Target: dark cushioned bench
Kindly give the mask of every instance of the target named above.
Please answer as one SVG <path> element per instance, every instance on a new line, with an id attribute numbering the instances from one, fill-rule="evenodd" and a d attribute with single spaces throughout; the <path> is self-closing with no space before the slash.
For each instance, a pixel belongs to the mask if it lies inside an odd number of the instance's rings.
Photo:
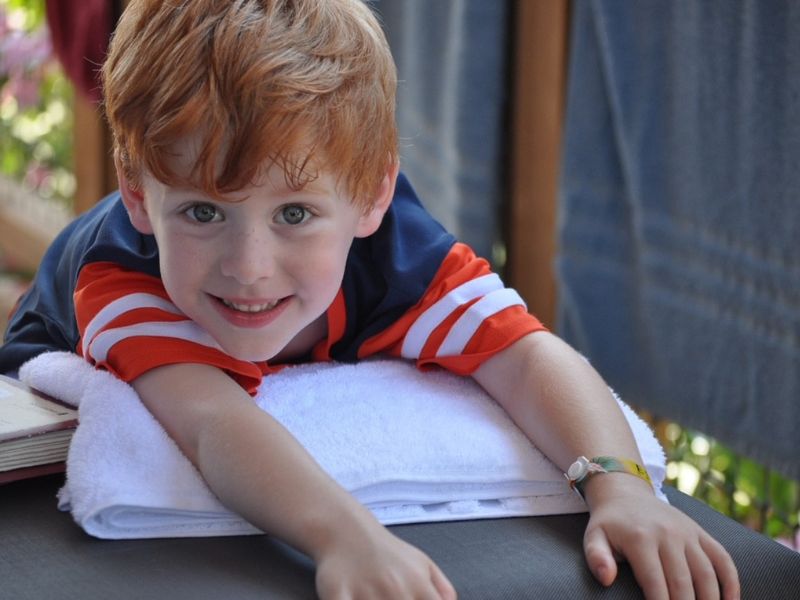
<path id="1" fill-rule="evenodd" d="M 0 485 L 0 599 L 161 599 L 177 600 L 275 598 L 315 598 L 313 565 L 307 558 L 267 536 L 113 541 L 97 540 L 86 535 L 67 514 L 57 511 L 55 495 L 63 480 L 62 474 Z M 581 541 L 587 515 L 577 515 L 394 526 L 393 532 L 427 552 L 448 575 L 463 599 L 581 598 L 625 599 L 642 597 L 629 569 L 623 565 L 617 582 L 607 591 L 594 581 L 584 563 Z M 795 600 L 800 598 L 800 555 L 746 528 L 670 487 L 667 492 L 672 503 L 699 522 L 730 551 L 740 571 L 744 599 Z"/>

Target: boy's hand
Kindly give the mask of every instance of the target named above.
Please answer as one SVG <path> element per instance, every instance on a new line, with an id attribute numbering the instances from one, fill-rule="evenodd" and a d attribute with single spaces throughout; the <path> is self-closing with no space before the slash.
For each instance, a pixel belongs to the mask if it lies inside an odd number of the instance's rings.
<path id="1" fill-rule="evenodd" d="M 736 569 L 728 553 L 698 525 L 687 516 L 656 498 L 649 484 L 638 478 L 618 473 L 590 477 L 583 490 L 591 513 L 584 540 L 585 552 L 590 569 L 601 583 L 610 586 L 617 574 L 616 557 L 627 559 L 647 599 L 684 598 L 716 599 L 721 597 L 727 600 L 738 598 L 740 591 Z M 474 373 L 474 377 L 506 411 L 534 444 L 564 471 L 579 456 L 612 455 L 642 462 L 637 445 L 626 419 L 604 381 L 579 354 L 554 335 L 537 331 L 523 338 L 488 360 Z"/>
<path id="2" fill-rule="evenodd" d="M 590 519 L 584 537 L 584 551 L 589 568 L 600 583 L 608 587 L 617 576 L 616 558 L 622 558 L 628 561 L 640 586 L 648 600 L 658 600 L 670 598 L 696 598 L 700 600 L 739 599 L 740 590 L 736 568 L 726 550 L 696 523 L 683 513 L 657 499 L 643 482 L 621 475 L 605 476 L 593 477 L 586 487 L 587 499 L 591 509 Z"/>
<path id="3" fill-rule="evenodd" d="M 178 364 L 158 368 L 144 374 L 133 383 L 144 403 L 201 473 L 211 489 L 224 504 L 264 531 L 280 538 L 313 558 L 317 565 L 317 591 L 323 599 L 395 598 L 452 600 L 456 595 L 448 580 L 427 556 L 394 536 L 378 522 L 370 512 L 326 474 L 290 433 L 267 413 L 258 408 L 249 396 L 229 377 L 217 368 L 206 365 Z"/>
<path id="4" fill-rule="evenodd" d="M 419 550 L 396 537 L 380 525 L 363 535 L 345 531 L 338 540 L 331 542 L 317 560 L 316 587 L 321 600 L 396 599 L 455 600 L 456 592 L 448 580 L 430 558 Z"/>

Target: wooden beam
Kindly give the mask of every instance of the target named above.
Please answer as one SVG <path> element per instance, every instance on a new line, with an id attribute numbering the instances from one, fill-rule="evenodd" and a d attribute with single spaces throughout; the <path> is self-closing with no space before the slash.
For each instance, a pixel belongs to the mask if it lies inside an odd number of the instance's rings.
<path id="1" fill-rule="evenodd" d="M 508 259 L 506 273 L 509 282 L 525 299 L 531 312 L 552 329 L 555 324 L 557 295 L 553 264 L 556 253 L 557 186 L 560 160 L 562 125 L 564 112 L 567 59 L 569 0 L 530 0 L 516 3 L 514 66 L 514 86 L 511 133 L 511 197 L 508 224 Z"/>
<path id="2" fill-rule="evenodd" d="M 76 214 L 84 212 L 98 201 L 117 187 L 116 177 L 113 165 L 110 134 L 99 107 L 76 92 L 73 105 L 74 115 L 74 163 L 76 182 L 76 189 L 73 206 Z"/>
<path id="3" fill-rule="evenodd" d="M 74 130 L 73 148 L 76 189 L 73 205 L 75 214 L 85 212 L 106 195 L 117 189 L 118 185 L 113 160 L 111 135 L 100 107 L 76 91 L 73 102 Z M 111 0 L 111 7 L 112 31 L 129 0 Z"/>
<path id="4" fill-rule="evenodd" d="M 18 278 L 0 274 L 0 331 L 4 331 L 6 327 L 9 315 L 15 306 L 19 298 L 26 289 L 26 283 Z"/>
<path id="5" fill-rule="evenodd" d="M 71 215 L 69 211 L 52 201 L 45 200 L 25 189 L 15 181 L 2 177 L 0 181 L 0 253 L 5 261 L 18 271 L 33 273 L 38 267 L 40 261 L 49 245 L 61 229 L 70 221 Z"/>

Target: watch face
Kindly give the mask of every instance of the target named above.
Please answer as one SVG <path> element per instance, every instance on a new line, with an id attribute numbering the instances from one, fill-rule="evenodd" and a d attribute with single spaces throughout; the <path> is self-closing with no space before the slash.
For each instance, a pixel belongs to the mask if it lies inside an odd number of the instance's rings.
<path id="1" fill-rule="evenodd" d="M 572 480 L 577 480 L 582 478 L 587 473 L 588 467 L 588 460 L 584 457 L 579 457 L 569 468 L 567 473 L 568 477 Z"/>

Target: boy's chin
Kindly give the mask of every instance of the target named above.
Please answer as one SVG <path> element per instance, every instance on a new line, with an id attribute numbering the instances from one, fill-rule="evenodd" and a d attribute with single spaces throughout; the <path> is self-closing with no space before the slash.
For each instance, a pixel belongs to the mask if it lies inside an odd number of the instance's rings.
<path id="1" fill-rule="evenodd" d="M 274 359 L 279 353 L 281 349 L 267 348 L 261 347 L 257 348 L 242 346 L 231 347 L 227 345 L 220 343 L 223 351 L 229 356 L 234 359 L 249 362 L 264 362 Z"/>

